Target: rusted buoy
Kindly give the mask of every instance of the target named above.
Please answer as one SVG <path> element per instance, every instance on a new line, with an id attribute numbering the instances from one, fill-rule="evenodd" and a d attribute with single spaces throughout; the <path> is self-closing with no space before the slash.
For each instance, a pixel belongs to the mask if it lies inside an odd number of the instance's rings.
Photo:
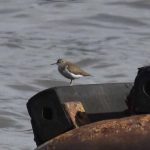
<path id="1" fill-rule="evenodd" d="M 79 128 L 74 129 L 59 136 L 50 140 L 44 144 L 38 147 L 36 150 L 89 150 L 115 150 L 113 149 L 128 150 L 134 149 L 137 150 L 149 150 L 150 148 L 150 115 L 139 115 L 137 116 L 133 116 L 120 119 L 116 119 L 100 121 L 98 122 L 83 126 Z"/>

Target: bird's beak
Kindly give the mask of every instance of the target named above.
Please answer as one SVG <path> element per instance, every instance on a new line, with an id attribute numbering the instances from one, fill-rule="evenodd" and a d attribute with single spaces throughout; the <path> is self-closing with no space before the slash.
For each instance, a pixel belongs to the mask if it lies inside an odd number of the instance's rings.
<path id="1" fill-rule="evenodd" d="M 56 62 L 57 63 L 53 63 L 50 65 L 54 65 L 58 63 Z"/>

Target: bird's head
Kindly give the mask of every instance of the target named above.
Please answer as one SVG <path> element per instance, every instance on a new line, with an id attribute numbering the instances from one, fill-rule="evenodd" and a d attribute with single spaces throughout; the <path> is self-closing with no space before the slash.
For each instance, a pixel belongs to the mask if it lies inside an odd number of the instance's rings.
<path id="1" fill-rule="evenodd" d="M 56 63 L 50 64 L 52 65 L 56 65 L 54 64 L 61 65 L 66 63 L 66 60 L 62 59 L 58 59 Z"/>

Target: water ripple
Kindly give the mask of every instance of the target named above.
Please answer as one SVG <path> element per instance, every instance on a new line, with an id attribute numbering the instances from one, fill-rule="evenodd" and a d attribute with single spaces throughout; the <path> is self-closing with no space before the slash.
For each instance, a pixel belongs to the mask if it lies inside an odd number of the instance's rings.
<path id="1" fill-rule="evenodd" d="M 134 18 L 127 17 L 123 16 L 120 16 L 108 14 L 104 14 L 100 13 L 102 14 L 98 14 L 94 16 L 88 18 L 90 19 L 98 21 L 109 22 L 117 24 L 119 24 L 131 26 L 146 26 L 147 24 Z"/>
<path id="2" fill-rule="evenodd" d="M 141 8 L 139 9 L 150 9 L 150 2 L 146 0 L 142 1 L 140 0 L 138 1 L 128 2 L 130 1 L 126 2 L 125 1 L 123 2 L 124 1 L 120 2 L 122 1 L 112 2 L 106 2 L 107 4 L 114 5 L 125 5 L 129 7 L 139 8 L 137 9 Z"/>

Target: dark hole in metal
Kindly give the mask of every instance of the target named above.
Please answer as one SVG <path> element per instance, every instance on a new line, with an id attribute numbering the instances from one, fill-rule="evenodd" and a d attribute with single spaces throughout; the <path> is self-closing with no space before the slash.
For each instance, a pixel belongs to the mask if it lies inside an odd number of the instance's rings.
<path id="1" fill-rule="evenodd" d="M 148 81 L 148 82 L 144 84 L 143 89 L 144 93 L 148 96 L 150 97 L 150 81 Z"/>
<path id="2" fill-rule="evenodd" d="M 53 118 L 53 114 L 51 108 L 45 107 L 43 109 L 43 118 L 48 120 L 52 120 Z"/>

